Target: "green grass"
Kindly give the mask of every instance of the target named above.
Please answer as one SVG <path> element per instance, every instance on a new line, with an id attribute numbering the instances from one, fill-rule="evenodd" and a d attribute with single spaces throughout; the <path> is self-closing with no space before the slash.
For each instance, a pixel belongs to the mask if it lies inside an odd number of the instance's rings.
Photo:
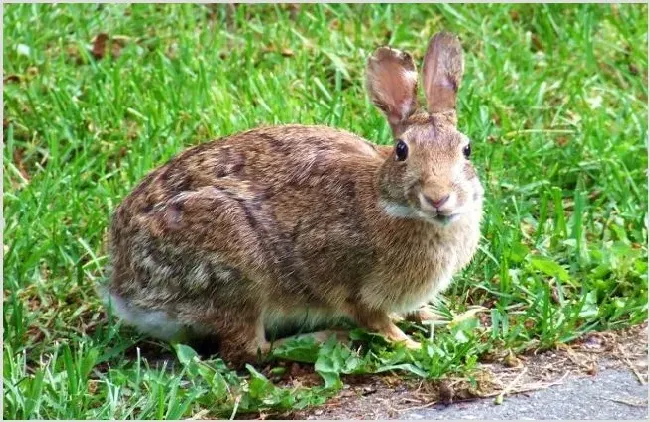
<path id="1" fill-rule="evenodd" d="M 274 411 L 320 404 L 341 386 L 341 374 L 396 371 L 406 377 L 439 378 L 453 373 L 469 377 L 482 355 L 511 349 L 516 352 L 568 342 L 587 331 L 624 327 L 647 320 L 647 6 L 643 5 L 304 5 L 295 13 L 285 6 L 207 7 L 190 5 L 5 5 L 4 10 L 4 251 L 3 352 L 4 418 L 179 418 L 194 415 L 229 416 L 238 412 Z M 390 347 L 364 332 L 353 333 L 364 347 L 359 351 L 331 342 L 320 348 L 305 342 L 278 352 L 278 356 L 314 363 L 324 383 L 313 388 L 288 388 L 274 382 L 284 367 L 252 368 L 235 374 L 218 359 L 200 361 L 183 345 L 166 367 L 152 359 L 170 347 L 138 336 L 106 314 L 92 288 L 105 277 L 106 254 L 103 242 L 110 214 L 141 177 L 187 146 L 266 123 L 321 123 L 348 129 L 378 143 L 390 143 L 389 127 L 365 96 L 363 78 L 365 58 L 376 46 L 388 43 L 422 58 L 429 36 L 443 28 L 459 33 L 465 50 L 466 73 L 459 97 L 459 127 L 474 140 L 474 160 L 487 190 L 481 249 L 468 269 L 459 275 L 438 306 L 447 319 L 431 334 L 427 327 L 404 327 L 426 344 L 418 353 Z M 122 41 L 120 56 L 94 59 L 91 39 L 102 31 Z M 486 308 L 473 315 L 474 305 Z"/>

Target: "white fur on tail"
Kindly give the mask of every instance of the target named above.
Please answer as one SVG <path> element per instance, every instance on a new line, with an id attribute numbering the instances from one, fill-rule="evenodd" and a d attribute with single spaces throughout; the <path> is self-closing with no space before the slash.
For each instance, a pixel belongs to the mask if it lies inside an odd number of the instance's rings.
<path id="1" fill-rule="evenodd" d="M 165 312 L 159 311 L 148 311 L 128 304 L 124 299 L 119 296 L 109 292 L 104 288 L 99 288 L 98 292 L 102 298 L 106 306 L 112 310 L 113 314 L 134 326 L 140 331 L 154 337 L 167 341 L 171 341 L 178 338 L 186 331 L 184 325 L 174 319 L 169 317 Z"/>

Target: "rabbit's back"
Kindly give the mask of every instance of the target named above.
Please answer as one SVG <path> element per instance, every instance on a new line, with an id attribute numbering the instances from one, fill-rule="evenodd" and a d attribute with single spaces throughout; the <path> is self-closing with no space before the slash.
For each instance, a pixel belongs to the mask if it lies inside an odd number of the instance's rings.
<path id="1" fill-rule="evenodd" d="M 246 197 L 253 192 L 279 190 L 288 187 L 316 186 L 321 181 L 318 176 L 328 176 L 328 184 L 335 180 L 334 176 L 350 170 L 345 163 L 349 161 L 362 165 L 381 166 L 384 150 L 353 134 L 323 126 L 286 125 L 274 127 L 263 127 L 202 144 L 186 150 L 149 174 L 124 201 L 120 208 L 130 208 L 132 202 L 151 206 L 185 192 L 218 185 L 228 186 L 232 190 L 241 190 L 241 196 Z"/>
<path id="2" fill-rule="evenodd" d="M 151 307 L 150 301 L 166 305 L 198 300 L 204 312 L 238 306 L 263 306 L 260 301 L 276 299 L 286 309 L 342 302 L 354 294 L 355 283 L 372 264 L 373 252 L 366 245 L 360 199 L 368 193 L 360 188 L 384 161 L 381 150 L 356 135 L 320 126 L 300 126 L 296 125 L 257 129 L 189 149 L 150 174 L 124 201 L 116 212 L 111 229 L 111 243 L 114 271 L 112 289 L 144 306 Z"/>

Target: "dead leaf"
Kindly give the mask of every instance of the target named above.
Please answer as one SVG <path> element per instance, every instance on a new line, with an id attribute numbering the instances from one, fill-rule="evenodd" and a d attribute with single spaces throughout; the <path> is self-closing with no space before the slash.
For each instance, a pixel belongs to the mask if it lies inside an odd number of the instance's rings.
<path id="1" fill-rule="evenodd" d="M 532 224 L 526 221 L 522 221 L 521 223 L 520 221 L 520 227 L 522 234 L 523 234 L 528 238 L 529 238 L 534 235 L 536 231 L 536 227 Z"/>
<path id="2" fill-rule="evenodd" d="M 510 350 L 506 356 L 504 358 L 504 364 L 508 367 L 512 368 L 516 368 L 523 367 L 523 364 L 521 360 Z"/>
<path id="3" fill-rule="evenodd" d="M 563 147 L 567 145 L 569 141 L 567 137 L 563 136 L 560 136 L 556 138 L 556 145 L 560 147 Z"/>
<path id="4" fill-rule="evenodd" d="M 166 50 L 166 56 L 170 59 L 174 60 L 177 56 L 177 51 L 178 47 L 176 42 L 171 42 L 173 43 L 169 44 Z"/>
<path id="5" fill-rule="evenodd" d="M 216 20 L 218 16 L 218 9 L 220 5 L 215 3 L 209 3 L 211 4 L 206 4 L 205 6 L 208 10 L 207 15 L 209 20 Z"/>
<path id="6" fill-rule="evenodd" d="M 552 285 L 550 280 L 549 282 L 551 290 L 551 299 L 553 303 L 558 304 L 560 303 L 560 300 L 558 292 L 557 286 L 554 282 Z"/>
<path id="7" fill-rule="evenodd" d="M 7 75 L 9 76 L 4 77 L 3 82 L 4 84 L 13 83 L 20 83 L 21 79 L 21 77 L 17 75 L 13 74 Z"/>
<path id="8" fill-rule="evenodd" d="M 140 129 L 137 121 L 133 120 L 127 120 L 126 123 L 126 135 L 127 139 L 132 140 L 136 138 Z"/>
<path id="9" fill-rule="evenodd" d="M 24 150 L 20 148 L 17 148 L 13 150 L 13 159 L 16 166 L 25 180 L 29 181 L 30 179 L 29 175 L 25 167 L 24 161 L 23 158 Z"/>
<path id="10" fill-rule="evenodd" d="M 106 52 L 107 44 L 109 38 L 108 34 L 104 33 L 100 33 L 94 38 L 93 44 L 92 55 L 97 59 L 101 59 L 105 56 Z"/>
<path id="11" fill-rule="evenodd" d="M 114 58 L 118 58 L 121 53 L 123 46 L 118 42 L 115 41 L 111 43 L 111 56 Z"/>
<path id="12" fill-rule="evenodd" d="M 532 34 L 531 39 L 534 49 L 534 51 L 543 51 L 543 45 L 538 35 L 536 34 Z"/>
<path id="13" fill-rule="evenodd" d="M 588 196 L 588 198 L 591 202 L 592 201 L 596 199 L 602 195 L 602 192 L 597 190 L 593 190 Z"/>
<path id="14" fill-rule="evenodd" d="M 119 45 L 120 47 L 124 47 L 131 39 L 130 37 L 122 35 L 113 35 L 111 39 L 112 43 L 115 44 Z"/>
<path id="15" fill-rule="evenodd" d="M 288 48 L 286 48 L 282 50 L 281 54 L 285 57 L 292 57 L 294 56 L 294 52 L 290 49 Z"/>
<path id="16" fill-rule="evenodd" d="M 88 388 L 87 388 L 90 393 L 93 394 L 97 391 L 98 383 L 99 385 L 99 380 L 90 379 L 89 381 L 88 379 Z"/>
<path id="17" fill-rule="evenodd" d="M 588 364 L 585 370 L 585 371 L 587 374 L 592 376 L 597 374 L 599 371 L 598 365 L 596 363 L 592 362 L 593 363 Z"/>
<path id="18" fill-rule="evenodd" d="M 291 19 L 295 21 L 297 17 L 301 7 L 301 4 L 297 3 L 289 3 L 288 2 L 287 7 L 289 10 Z"/>
<path id="19" fill-rule="evenodd" d="M 126 44 L 129 39 L 128 37 L 118 35 L 111 37 L 105 33 L 99 33 L 93 41 L 92 55 L 95 59 L 99 60 L 105 57 L 108 52 L 112 58 L 119 57 L 122 49 Z"/>
<path id="20" fill-rule="evenodd" d="M 79 48 L 77 44 L 69 44 L 65 49 L 66 55 L 69 57 L 78 65 L 83 64 L 84 60 L 83 60 L 79 51 Z"/>

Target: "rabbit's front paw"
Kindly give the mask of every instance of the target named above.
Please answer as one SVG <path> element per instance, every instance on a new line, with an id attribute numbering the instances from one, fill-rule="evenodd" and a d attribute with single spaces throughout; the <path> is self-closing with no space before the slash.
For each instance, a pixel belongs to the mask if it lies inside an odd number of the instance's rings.
<path id="1" fill-rule="evenodd" d="M 405 342 L 405 344 L 408 349 L 415 350 L 419 350 L 421 347 L 421 343 L 420 343 L 409 338 Z"/>

